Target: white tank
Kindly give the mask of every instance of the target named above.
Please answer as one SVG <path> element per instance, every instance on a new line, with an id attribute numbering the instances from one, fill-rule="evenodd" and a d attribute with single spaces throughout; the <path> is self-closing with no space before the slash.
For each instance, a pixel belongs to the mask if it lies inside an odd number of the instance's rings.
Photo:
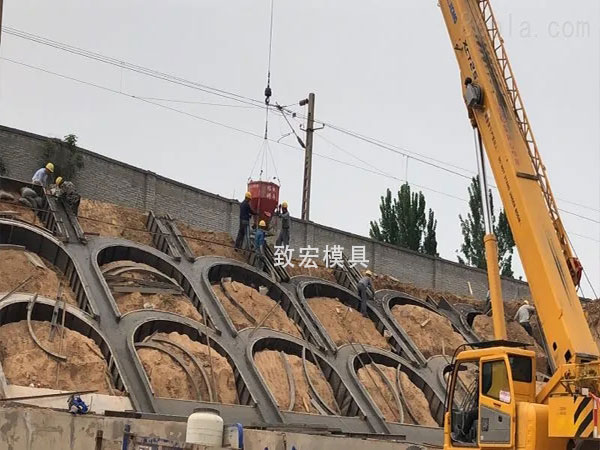
<path id="1" fill-rule="evenodd" d="M 223 420 L 219 415 L 218 411 L 212 409 L 202 408 L 197 408 L 189 417 L 187 421 L 186 436 L 186 443 L 208 446 L 222 447 L 223 433 L 224 424 Z"/>

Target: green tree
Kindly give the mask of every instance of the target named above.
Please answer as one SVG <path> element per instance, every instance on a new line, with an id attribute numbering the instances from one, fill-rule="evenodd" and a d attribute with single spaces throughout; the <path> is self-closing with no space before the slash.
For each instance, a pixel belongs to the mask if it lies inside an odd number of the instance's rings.
<path id="1" fill-rule="evenodd" d="M 370 236 L 374 239 L 384 242 L 396 244 L 399 240 L 399 230 L 395 207 L 395 200 L 392 199 L 392 192 L 387 188 L 386 195 L 381 197 L 380 210 L 381 216 L 379 223 L 371 221 L 370 225 L 371 227 Z"/>
<path id="2" fill-rule="evenodd" d="M 370 221 L 370 236 L 374 239 L 431 255 L 437 255 L 436 228 L 437 224 L 433 211 L 429 210 L 428 219 L 425 213 L 426 209 L 426 201 L 422 192 L 412 193 L 409 184 L 405 183 L 397 193 L 397 198 L 393 199 L 391 191 L 387 188 L 386 195 L 381 197 L 380 208 L 381 217 L 378 222 Z"/>
<path id="3" fill-rule="evenodd" d="M 463 240 L 460 250 L 462 254 L 458 256 L 459 263 L 466 264 L 483 269 L 487 268 L 484 245 L 485 227 L 479 177 L 473 177 L 471 184 L 468 188 L 469 198 L 469 207 L 470 211 L 465 218 L 459 215 Z M 512 259 L 515 244 L 505 212 L 501 210 L 497 222 L 494 211 L 493 198 L 490 190 L 488 194 L 492 218 L 493 229 L 498 241 L 498 257 L 501 276 L 513 277 L 512 264 Z"/>
<path id="4" fill-rule="evenodd" d="M 437 249 L 437 242 L 436 235 L 437 221 L 434 217 L 434 213 L 432 209 L 429 209 L 428 214 L 427 226 L 423 243 L 423 253 L 434 256 L 438 256 Z"/>
<path id="5" fill-rule="evenodd" d="M 77 136 L 73 134 L 67 134 L 63 140 L 57 139 L 51 139 L 45 144 L 44 159 L 43 164 L 50 161 L 55 165 L 55 175 L 60 176 L 68 180 L 72 180 L 76 172 L 84 166 L 83 158 L 79 150 L 76 145 L 77 141 Z"/>

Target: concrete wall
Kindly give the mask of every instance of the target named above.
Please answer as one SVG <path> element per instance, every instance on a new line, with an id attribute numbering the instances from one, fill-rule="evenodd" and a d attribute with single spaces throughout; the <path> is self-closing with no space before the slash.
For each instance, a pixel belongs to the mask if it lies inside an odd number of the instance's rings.
<path id="1" fill-rule="evenodd" d="M 130 431 L 137 436 L 159 438 L 174 442 L 187 449 L 199 449 L 199 446 L 184 446 L 186 424 L 182 422 L 173 422 L 93 416 L 74 416 L 68 413 L 44 409 L 0 407 L 0 450 L 47 450 L 51 449 L 90 450 L 121 450 L 123 446 L 123 435 L 125 426 L 130 425 Z M 409 448 L 408 444 L 371 440 L 367 442 L 362 438 L 333 437 L 284 432 L 244 430 L 244 450 L 312 450 L 317 449 L 340 450 L 363 450 L 367 444 L 369 449 L 378 450 L 405 450 Z M 441 430 L 432 430 L 432 442 L 441 441 Z M 133 444 L 128 449 L 134 450 Z"/>
<path id="2" fill-rule="evenodd" d="M 162 177 L 158 175 L 82 149 L 84 167 L 73 180 L 85 197 L 141 209 L 152 209 L 158 213 L 167 213 L 196 227 L 218 231 L 228 231 L 234 236 L 237 230 L 238 212 L 238 202 Z M 295 219 L 292 225 L 291 246 L 297 250 L 308 245 L 322 249 L 327 245 L 339 244 L 349 251 L 352 246 L 365 245 L 372 270 L 387 274 L 414 285 L 462 295 L 469 295 L 469 283 L 476 298 L 484 298 L 487 290 L 487 279 L 484 271 L 467 267 L 444 259 L 430 257 L 311 222 Z M 43 164 L 43 148 L 47 138 L 15 129 L 0 126 L 0 156 L 8 170 L 8 176 L 21 179 L 30 179 L 34 171 Z M 503 282 L 504 296 L 508 299 L 529 296 L 528 284 L 506 278 Z"/>

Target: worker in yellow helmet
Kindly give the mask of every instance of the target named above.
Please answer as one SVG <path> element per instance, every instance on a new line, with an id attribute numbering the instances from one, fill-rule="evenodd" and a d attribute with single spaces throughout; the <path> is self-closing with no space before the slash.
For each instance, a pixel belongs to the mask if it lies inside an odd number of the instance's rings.
<path id="1" fill-rule="evenodd" d="M 372 282 L 372 278 L 373 274 L 370 270 L 366 270 L 363 277 L 358 281 L 357 286 L 358 294 L 360 301 L 359 310 L 363 317 L 368 318 L 367 309 L 367 305 L 368 301 L 372 300 L 375 290 Z"/>
<path id="2" fill-rule="evenodd" d="M 254 244 L 255 258 L 255 266 L 260 270 L 264 270 L 264 261 L 265 253 L 264 248 L 266 244 L 266 235 L 265 231 L 267 226 L 265 220 L 260 220 L 257 228 L 255 234 Z"/>
<path id="3" fill-rule="evenodd" d="M 240 220 L 238 232 L 235 244 L 235 248 L 238 249 L 244 248 L 247 249 L 250 243 L 250 220 L 252 215 L 257 215 L 251 206 L 250 201 L 253 195 L 249 192 L 246 192 L 245 197 L 240 206 Z"/>
<path id="4" fill-rule="evenodd" d="M 48 162 L 45 167 L 38 169 L 34 174 L 32 178 L 32 183 L 38 185 L 45 187 L 48 187 L 49 183 L 49 179 L 54 171 L 54 163 Z"/>
<path id="5" fill-rule="evenodd" d="M 60 176 L 55 179 L 55 186 L 52 190 L 53 195 L 59 198 L 64 204 L 74 214 L 77 216 L 81 198 L 76 189 L 74 184 L 70 181 L 66 181 Z"/>
<path id="6" fill-rule="evenodd" d="M 276 246 L 281 246 L 288 247 L 290 240 L 290 224 L 291 220 L 290 215 L 288 209 L 288 204 L 285 200 L 280 206 L 276 214 L 278 216 L 281 218 L 281 228 L 280 232 L 276 241 Z"/>

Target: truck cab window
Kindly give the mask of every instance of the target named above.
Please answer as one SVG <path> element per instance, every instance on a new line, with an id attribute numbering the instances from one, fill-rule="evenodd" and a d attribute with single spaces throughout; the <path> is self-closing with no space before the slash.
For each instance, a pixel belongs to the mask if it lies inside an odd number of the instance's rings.
<path id="1" fill-rule="evenodd" d="M 477 442 L 478 417 L 479 401 L 479 367 L 477 361 L 465 361 L 457 363 L 454 386 L 452 394 L 451 409 L 451 436 L 453 441 L 461 445 L 475 446 Z"/>
<path id="2" fill-rule="evenodd" d="M 500 360 L 496 361 L 491 361 L 483 363 L 482 368 L 482 395 L 498 400 L 505 403 L 510 403 L 511 399 L 510 386 L 507 368 L 504 360 Z"/>

